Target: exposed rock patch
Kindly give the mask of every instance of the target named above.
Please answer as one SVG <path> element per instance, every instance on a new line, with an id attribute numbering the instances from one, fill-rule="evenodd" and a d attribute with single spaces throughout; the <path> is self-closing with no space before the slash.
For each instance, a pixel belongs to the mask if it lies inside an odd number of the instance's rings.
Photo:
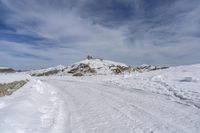
<path id="1" fill-rule="evenodd" d="M 85 75 L 81 73 L 80 73 L 76 73 L 71 76 L 80 77 Z"/>
<path id="2" fill-rule="evenodd" d="M 74 75 L 72 76 L 84 76 L 86 74 L 96 74 L 96 70 L 90 67 L 88 64 L 80 63 L 80 64 L 76 66 L 72 66 L 72 69 L 67 72 Z"/>
<path id="3" fill-rule="evenodd" d="M 19 81 L 16 81 L 9 83 L 4 84 L 0 84 L 0 97 L 8 95 L 10 95 L 17 90 L 24 86 L 28 81 L 29 80 L 23 80 Z"/>
<path id="4" fill-rule="evenodd" d="M 133 70 L 130 66 L 128 67 L 118 65 L 116 66 L 111 66 L 111 70 L 115 73 L 113 74 L 121 74 L 127 72 L 129 73 Z"/>
<path id="5" fill-rule="evenodd" d="M 47 76 L 54 75 L 60 72 L 60 70 L 50 70 L 50 71 L 38 73 L 34 73 L 30 75 L 32 76 L 36 76 L 40 77 L 41 76 Z"/>
<path id="6" fill-rule="evenodd" d="M 140 72 L 145 72 L 158 70 L 170 68 L 168 67 L 155 66 L 151 65 L 144 65 L 137 67 L 135 70 L 135 71 Z"/>
<path id="7" fill-rule="evenodd" d="M 12 73 L 16 72 L 14 69 L 10 68 L 1 68 L 0 71 L 0 73 Z"/>

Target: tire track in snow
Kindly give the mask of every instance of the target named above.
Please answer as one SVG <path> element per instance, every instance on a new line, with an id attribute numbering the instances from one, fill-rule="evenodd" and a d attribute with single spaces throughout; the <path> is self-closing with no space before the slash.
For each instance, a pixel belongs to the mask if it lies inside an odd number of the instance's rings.
<path id="1" fill-rule="evenodd" d="M 153 97 L 152 93 L 148 93 L 139 91 L 133 91 L 128 93 L 136 93 L 135 95 L 131 96 L 130 94 L 125 97 L 123 96 L 124 92 L 124 89 L 122 92 L 121 88 L 105 87 L 105 85 L 86 83 L 77 81 L 69 83 L 69 81 L 56 81 L 60 83 L 57 84 L 67 84 L 71 87 L 72 87 L 70 91 L 70 88 L 66 89 L 68 94 L 73 95 L 74 99 L 73 101 L 75 106 L 80 105 L 77 106 L 83 106 L 79 108 L 79 111 L 87 111 L 85 110 L 81 110 L 82 107 L 87 106 L 101 110 L 104 108 L 97 108 L 96 106 L 92 106 L 96 104 L 102 105 L 100 104 L 105 104 L 107 108 L 113 108 L 109 110 L 115 111 L 114 112 L 118 115 L 116 115 L 118 118 L 123 117 L 119 120 L 124 122 L 120 124 L 128 125 L 133 125 L 129 131 L 145 132 L 154 132 L 158 131 L 167 132 L 189 132 L 181 125 L 179 125 L 175 123 L 171 123 L 174 121 L 168 119 L 158 118 L 164 114 L 167 114 L 171 112 L 168 112 L 162 113 L 158 115 L 152 114 L 148 111 L 148 107 L 144 108 L 146 103 L 142 102 L 147 102 L 141 97 L 135 102 L 132 101 L 136 98 L 132 97 L 136 95 L 142 96 L 141 93 L 144 93 L 144 95 L 150 95 L 149 100 Z M 89 108 L 87 114 L 95 114 L 95 112 L 93 112 Z M 142 106 L 138 105 L 138 100 L 143 100 L 140 102 L 145 105 Z M 160 95 L 159 97 L 155 95 L 154 96 L 155 97 L 157 97 L 157 100 L 163 100 L 164 98 L 160 99 Z M 84 123 L 85 121 L 82 121 L 84 124 L 84 127 L 87 127 L 88 122 Z M 178 116 L 180 120 L 178 121 L 181 121 L 181 119 L 187 119 L 184 117 Z M 80 97 L 78 98 L 76 97 L 80 95 L 85 95 L 85 97 Z M 152 104 L 157 108 L 161 105 Z M 77 112 L 80 113 L 84 119 L 83 112 Z M 173 107 L 164 107 L 167 109 L 171 109 Z M 181 112 L 179 108 L 178 112 L 184 114 L 185 112 Z M 162 110 L 155 109 L 157 110 L 152 110 L 155 111 L 164 111 L 161 109 Z M 178 115 L 176 114 L 170 114 L 170 117 L 174 115 Z M 129 97 L 133 98 L 133 100 L 128 99 L 126 98 L 131 98 Z M 87 98 L 87 102 L 83 100 Z M 106 111 L 105 114 L 98 114 L 101 115 L 106 115 Z M 173 104 L 168 101 L 167 103 L 172 104 Z M 100 112 L 96 112 L 96 116 L 98 113 Z M 111 125 L 113 124 L 111 123 L 107 123 Z M 85 105 L 82 103 L 86 102 Z M 127 120 L 128 121 L 130 122 L 127 124 Z M 93 119 L 97 118 L 99 117 L 93 117 L 95 118 Z M 66 88 L 65 86 L 62 87 Z M 88 131 L 92 132 L 91 130 Z M 136 105 L 133 104 L 136 103 Z M 98 123 L 98 121 L 95 122 Z M 123 94 L 118 94 L 121 93 Z M 165 102 L 167 101 L 162 101 Z"/>
<path id="2" fill-rule="evenodd" d="M 188 130 L 190 131 L 185 130 L 188 132 L 192 132 L 189 130 L 197 130 L 199 131 L 200 130 L 200 126 L 194 126 L 196 125 L 200 125 L 200 114 L 199 110 L 194 110 L 193 108 L 189 108 L 186 106 L 182 104 L 178 106 L 177 105 L 174 101 L 169 100 L 165 98 L 166 96 L 158 94 L 151 93 L 144 91 L 140 90 L 142 89 L 136 89 L 135 92 L 133 88 L 130 92 L 130 89 L 127 89 L 129 90 L 120 87 L 116 87 L 116 85 L 114 91 L 112 86 L 105 85 L 110 88 L 102 90 L 105 91 L 105 92 L 123 99 L 131 105 L 143 110 L 149 110 L 144 112 L 147 112 L 145 113 L 152 112 L 154 113 L 154 115 L 151 114 L 152 116 L 161 120 L 164 121 L 170 125 L 172 126 L 169 127 L 174 127 L 173 125 L 176 125 L 177 129 L 183 130 L 186 127 L 190 128 L 190 126 L 195 128 Z M 148 104 L 153 103 L 158 103 L 159 100 L 162 100 L 162 104 L 152 104 L 153 110 L 150 111 L 148 108 L 149 107 Z M 170 116 L 168 117 L 173 119 L 175 120 L 165 119 L 160 119 L 160 117 L 167 115 L 166 114 Z M 145 95 L 146 95 L 152 96 L 148 98 L 150 101 L 145 101 Z M 136 96 L 141 94 L 143 94 L 144 96 L 138 99 L 134 97 L 138 97 L 139 96 Z M 155 112 L 160 114 L 155 115 L 155 113 Z M 193 114 L 193 117 L 190 117 L 191 114 Z M 162 105 L 163 105 L 166 104 L 166 106 L 160 106 Z M 151 102 L 151 99 L 155 99 L 156 100 L 152 100 Z M 174 105 L 170 107 L 169 105 Z M 119 90 L 118 92 L 115 90 Z M 193 124 L 193 126 L 190 125 Z"/>
<path id="3" fill-rule="evenodd" d="M 136 126 L 138 129 L 142 129 L 144 133 L 149 132 L 156 132 L 156 131 L 165 133 L 172 132 L 180 132 L 184 133 L 185 132 L 184 130 L 180 128 L 180 129 L 176 127 L 171 123 L 165 122 L 167 121 L 162 120 L 155 115 L 151 114 L 147 111 L 144 110 L 147 110 L 132 104 L 130 101 L 126 100 L 120 96 L 116 95 L 115 93 L 111 93 L 107 91 L 102 91 L 102 88 L 101 91 L 100 91 L 96 89 L 95 91 L 99 91 L 99 93 L 104 93 L 104 98 L 108 99 L 107 100 L 107 104 L 111 105 L 109 106 L 115 109 L 121 113 L 129 119 L 137 122 Z M 106 89 L 108 90 L 112 89 L 110 87 Z M 92 92 L 92 89 L 91 90 Z"/>
<path id="4" fill-rule="evenodd" d="M 125 130 L 127 133 L 129 132 L 133 132 L 133 129 L 134 123 L 131 124 L 131 120 L 130 122 L 126 117 L 122 117 L 124 118 L 119 120 L 117 119 L 121 117 L 121 113 L 110 107 L 110 105 L 102 101 L 102 99 L 99 99 L 99 94 L 89 90 L 81 85 L 81 86 L 76 83 L 72 85 L 71 83 L 67 83 L 70 87 L 71 85 L 71 90 L 66 88 L 65 93 L 67 90 L 68 95 L 70 94 L 73 99 L 74 100 L 70 101 L 75 103 L 77 107 L 77 113 L 79 113 L 83 118 L 81 122 L 83 123 L 85 130 L 86 128 L 86 133 L 94 132 L 105 133 L 112 132 L 119 133 Z M 63 84 L 63 82 L 61 83 L 58 84 Z M 129 121 L 128 123 L 126 122 Z"/>
<path id="5" fill-rule="evenodd" d="M 179 99 L 181 102 L 180 103 L 186 104 L 194 107 L 198 109 L 200 109 L 200 104 L 199 103 L 195 103 L 195 102 L 188 98 L 183 95 L 179 94 L 176 90 L 178 90 L 175 86 L 173 87 L 166 83 L 167 82 L 157 81 L 153 81 L 153 82 L 157 83 L 166 88 L 167 88 L 167 89 L 170 93 L 171 91 L 174 97 Z"/>

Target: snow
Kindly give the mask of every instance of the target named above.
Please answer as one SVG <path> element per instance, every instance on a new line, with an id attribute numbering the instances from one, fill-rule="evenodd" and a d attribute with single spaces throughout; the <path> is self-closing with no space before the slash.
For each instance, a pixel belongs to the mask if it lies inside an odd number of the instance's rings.
<path id="1" fill-rule="evenodd" d="M 200 64 L 195 65 L 175 67 L 168 69 L 142 73 L 133 72 L 133 73 L 121 75 L 101 75 L 77 77 L 66 76 L 28 77 L 30 81 L 22 88 L 9 97 L 0 97 L 0 132 L 3 133 L 200 133 Z M 20 78 L 27 78 L 25 73 L 15 73 L 17 74 L 0 75 L 1 82 L 4 76 L 5 78 L 3 82 L 8 82 Z M 103 65 L 94 63 L 93 67 Z"/>
<path id="2" fill-rule="evenodd" d="M 0 84 L 3 83 L 9 83 L 14 81 L 27 80 L 25 79 L 29 80 L 31 78 L 30 75 L 23 73 L 4 73 L 0 74 Z"/>
<path id="3" fill-rule="evenodd" d="M 46 72 L 54 70 L 62 70 L 66 68 L 66 66 L 60 65 L 58 65 L 58 66 L 45 69 L 36 70 L 28 71 L 29 74 L 37 74 Z"/>
<path id="4" fill-rule="evenodd" d="M 62 119 L 66 119 L 64 115 L 66 110 L 62 100 L 58 97 L 58 94 L 57 94 L 55 89 L 48 85 L 38 80 L 33 80 L 25 86 L 10 97 L 7 97 L 1 98 L 0 115 L 1 119 L 0 120 L 0 132 L 3 133 L 47 133 L 54 132 L 59 133 L 58 129 L 59 130 L 63 132 L 66 131 L 64 126 L 65 122 L 66 121 Z M 58 125 L 53 125 L 56 123 Z"/>

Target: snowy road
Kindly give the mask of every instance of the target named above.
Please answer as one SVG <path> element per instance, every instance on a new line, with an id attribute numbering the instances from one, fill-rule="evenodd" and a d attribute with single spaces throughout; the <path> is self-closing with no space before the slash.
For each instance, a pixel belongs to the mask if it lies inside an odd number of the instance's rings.
<path id="1" fill-rule="evenodd" d="M 171 97 L 164 95 L 150 93 L 137 89 L 127 89 L 119 87 L 113 85 L 109 85 L 91 82 L 66 80 L 52 80 L 54 79 L 42 81 L 58 89 L 61 96 L 60 96 L 64 103 L 67 109 L 64 115 L 67 115 L 66 119 L 65 132 L 74 133 L 141 133 L 170 133 L 174 132 L 181 133 L 190 133 L 188 132 L 196 133 L 200 131 L 200 113 L 199 109 L 174 101 Z"/>
<path id="2" fill-rule="evenodd" d="M 10 96 L 4 97 L 0 97 L 0 133 L 200 133 L 200 70 L 200 65 L 196 65 L 192 66 L 186 66 L 173 68 L 166 70 L 144 73 L 135 73 L 124 75 L 101 75 L 77 77 L 69 76 L 56 76 L 32 77 L 28 75 L 18 74 L 4 75 L 0 75 L 0 81 L 4 83 L 17 80 L 18 79 L 29 79 L 29 83 L 28 83 Z"/>

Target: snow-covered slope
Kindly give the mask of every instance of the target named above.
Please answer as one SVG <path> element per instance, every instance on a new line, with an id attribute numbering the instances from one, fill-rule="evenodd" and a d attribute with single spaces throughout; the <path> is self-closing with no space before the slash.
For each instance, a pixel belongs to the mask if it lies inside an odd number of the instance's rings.
<path id="1" fill-rule="evenodd" d="M 135 88 L 139 89 L 140 90 L 157 94 L 173 96 L 172 97 L 179 100 L 184 101 L 184 104 L 188 104 L 195 107 L 200 109 L 200 88 L 199 90 L 200 84 L 200 64 L 196 65 L 184 66 L 174 67 L 164 70 L 153 71 L 146 73 L 132 73 L 128 75 L 125 75 L 124 78 L 111 78 L 107 80 L 108 84 L 113 84 L 117 86 L 130 89 Z"/>
<path id="2" fill-rule="evenodd" d="M 68 112 L 68 108 L 66 108 L 67 105 L 60 99 L 59 95 L 55 89 L 47 84 L 40 82 L 42 81 L 36 80 L 31 80 L 30 82 L 21 89 L 13 94 L 11 97 L 6 97 L 0 98 L 0 132 L 3 133 L 63 133 L 68 132 L 67 128 L 66 127 L 68 124 L 66 120 L 69 119 Z"/>
<path id="3" fill-rule="evenodd" d="M 134 72 L 121 75 L 105 75 L 85 76 L 78 78 L 70 75 L 62 76 L 30 77 L 29 82 L 21 89 L 8 97 L 0 97 L 0 132 L 3 133 L 200 133 L 200 65 L 197 65 L 174 67 L 168 69 L 141 73 Z M 89 62 L 84 62 L 85 64 Z M 96 67 L 96 62 L 94 67 Z"/>
<path id="4" fill-rule="evenodd" d="M 46 76 L 55 75 L 61 73 L 63 70 L 64 72 L 64 68 L 65 69 L 68 67 L 61 65 L 58 66 L 45 69 L 35 70 L 29 71 L 28 73 L 33 76 Z"/>

